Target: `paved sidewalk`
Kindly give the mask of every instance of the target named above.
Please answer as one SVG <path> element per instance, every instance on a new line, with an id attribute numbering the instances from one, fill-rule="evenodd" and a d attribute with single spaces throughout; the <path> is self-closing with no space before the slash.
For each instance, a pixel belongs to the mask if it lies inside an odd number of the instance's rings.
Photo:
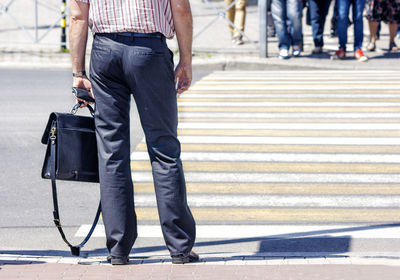
<path id="1" fill-rule="evenodd" d="M 85 258 L 38 256 L 20 255 L 21 256 L 0 254 L 0 276 L 1 280 L 22 279 L 36 279 L 45 280 L 72 279 L 76 280 L 81 279 L 89 280 L 94 279 L 205 279 L 228 279 L 232 280 L 241 279 L 319 279 L 366 280 L 378 279 L 392 280 L 397 279 L 400 274 L 400 262 L 399 258 L 355 257 L 344 256 L 330 257 L 290 257 L 257 255 L 253 256 L 237 254 L 205 254 L 199 263 L 180 265 L 171 265 L 168 255 L 148 256 L 140 255 L 132 257 L 128 266 L 112 266 L 104 261 L 106 256 L 96 256 Z"/>

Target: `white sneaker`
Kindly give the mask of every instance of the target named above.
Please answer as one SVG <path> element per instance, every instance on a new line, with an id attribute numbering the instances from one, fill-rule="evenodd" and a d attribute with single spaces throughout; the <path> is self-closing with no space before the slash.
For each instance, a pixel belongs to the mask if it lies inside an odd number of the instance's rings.
<path id="1" fill-rule="evenodd" d="M 282 59 L 286 59 L 290 58 L 289 51 L 286 49 L 280 49 L 279 54 L 279 58 Z"/>
<path id="2" fill-rule="evenodd" d="M 301 52 L 301 46 L 293 46 L 292 49 L 292 54 L 295 58 L 296 57 L 300 56 Z"/>

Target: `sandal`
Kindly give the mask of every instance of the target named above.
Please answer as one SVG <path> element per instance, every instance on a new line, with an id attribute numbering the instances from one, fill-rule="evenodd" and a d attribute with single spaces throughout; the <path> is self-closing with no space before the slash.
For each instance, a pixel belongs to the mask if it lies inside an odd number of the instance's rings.
<path id="1" fill-rule="evenodd" d="M 366 48 L 368 52 L 369 51 L 375 51 L 376 47 L 375 43 L 371 42 L 370 41 Z"/>

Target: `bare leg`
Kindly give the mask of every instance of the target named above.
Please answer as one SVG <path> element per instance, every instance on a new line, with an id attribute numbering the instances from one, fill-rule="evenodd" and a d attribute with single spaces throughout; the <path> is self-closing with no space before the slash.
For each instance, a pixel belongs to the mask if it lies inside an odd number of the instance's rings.
<path id="1" fill-rule="evenodd" d="M 398 26 L 398 24 L 396 23 L 388 23 L 389 31 L 390 38 L 390 42 L 394 42 L 394 38 L 395 38 Z"/>
<path id="2" fill-rule="evenodd" d="M 377 21 L 372 21 L 370 20 L 368 21 L 370 33 L 370 41 L 368 45 L 367 46 L 367 50 L 370 51 L 374 51 L 376 47 L 375 44 L 377 39 L 377 35 L 378 23 Z"/>
<path id="3" fill-rule="evenodd" d="M 370 38 L 370 42 L 372 43 L 376 43 L 377 36 L 376 35 L 378 27 L 378 22 L 376 21 L 369 21 L 368 24 L 369 22 Z"/>
<path id="4" fill-rule="evenodd" d="M 394 41 L 394 39 L 396 35 L 398 24 L 396 23 L 388 23 L 389 31 L 390 38 L 389 51 L 397 51 L 398 49 Z"/>

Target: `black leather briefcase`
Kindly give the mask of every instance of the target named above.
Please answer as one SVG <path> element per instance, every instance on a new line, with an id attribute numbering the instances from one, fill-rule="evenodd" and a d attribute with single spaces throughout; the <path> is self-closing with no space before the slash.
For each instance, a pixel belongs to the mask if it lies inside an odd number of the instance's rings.
<path id="1" fill-rule="evenodd" d="M 50 116 L 42 138 L 42 143 L 47 145 L 47 149 L 42 171 L 42 178 L 51 179 L 52 160 L 52 156 L 55 156 L 55 178 L 59 180 L 68 180 L 86 182 L 99 182 L 97 148 L 94 121 L 93 117 L 77 115 L 70 113 L 58 113 L 52 112 Z M 56 152 L 53 154 L 51 150 L 52 146 Z"/>
<path id="2" fill-rule="evenodd" d="M 71 113 L 51 113 L 44 132 L 41 142 L 47 146 L 41 177 L 47 179 L 51 179 L 54 211 L 53 210 L 54 221 L 63 239 L 71 249 L 72 254 L 78 256 L 80 252 L 80 248 L 88 241 L 98 221 L 101 210 L 101 205 L 99 204 L 97 213 L 91 229 L 82 243 L 76 246 L 71 245 L 66 238 L 61 226 L 59 214 L 56 184 L 56 179 L 83 182 L 99 182 L 97 148 L 93 113 L 93 109 L 87 105 L 93 117 L 77 115 L 75 114 L 82 103 L 77 103 L 73 108 Z"/>

